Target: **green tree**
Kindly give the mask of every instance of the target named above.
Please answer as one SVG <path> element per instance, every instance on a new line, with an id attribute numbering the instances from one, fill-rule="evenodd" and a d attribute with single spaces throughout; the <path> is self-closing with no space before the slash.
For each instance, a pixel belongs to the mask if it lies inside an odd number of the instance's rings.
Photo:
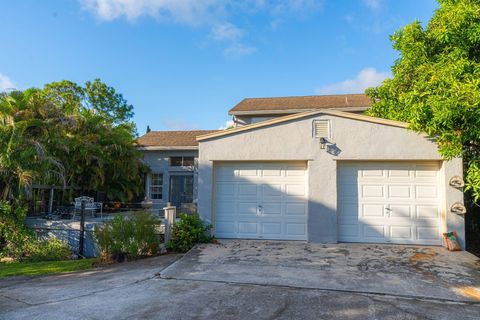
<path id="1" fill-rule="evenodd" d="M 423 27 L 418 20 L 395 32 L 391 39 L 394 49 L 400 53 L 392 68 L 393 78 L 385 80 L 381 86 L 367 89 L 367 93 L 375 101 L 368 114 L 375 116 L 408 122 L 413 130 L 426 133 L 435 138 L 439 146 L 439 152 L 446 159 L 462 156 L 465 164 L 466 190 L 471 192 L 474 201 L 480 201 L 480 0 L 438 0 L 439 6 L 427 26 Z"/>
<path id="2" fill-rule="evenodd" d="M 57 125 L 63 122 L 63 116 L 59 109 L 45 100 L 38 89 L 30 89 L 23 92 L 16 91 L 0 96 L 0 200 L 6 200 L 13 202 L 20 199 L 22 195 L 28 194 L 33 181 L 64 181 L 64 167 L 56 158 L 51 156 L 44 146 L 51 141 Z"/>

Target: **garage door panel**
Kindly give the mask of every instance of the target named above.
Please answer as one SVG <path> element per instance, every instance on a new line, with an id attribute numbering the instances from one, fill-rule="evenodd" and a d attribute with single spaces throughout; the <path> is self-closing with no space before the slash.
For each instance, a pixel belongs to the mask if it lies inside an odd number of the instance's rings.
<path id="1" fill-rule="evenodd" d="M 390 229 L 390 237 L 393 241 L 404 240 L 410 241 L 413 237 L 412 227 L 410 226 L 391 226 Z"/>
<path id="2" fill-rule="evenodd" d="M 346 164 L 339 163 L 337 207 L 339 241 L 364 242 L 391 242 L 400 243 L 441 245 L 441 231 L 440 196 L 439 191 L 440 179 L 438 163 L 390 162 L 358 162 Z M 359 194 L 355 196 L 355 190 L 359 190 Z M 356 182 L 351 181 L 357 176 Z"/>
<path id="3" fill-rule="evenodd" d="M 412 208 L 410 205 L 400 204 L 391 204 L 387 206 L 390 208 L 389 213 L 389 217 L 392 218 L 406 218 L 406 222 L 407 220 L 409 222 L 412 217 L 413 219 L 412 212 Z"/>
<path id="4" fill-rule="evenodd" d="M 364 238 L 372 241 L 374 240 L 381 241 L 379 240 L 383 241 L 385 240 L 385 236 L 386 228 L 384 225 L 364 225 L 363 228 L 363 234 Z"/>
<path id="5" fill-rule="evenodd" d="M 231 183 L 218 182 L 216 186 L 216 192 L 217 196 L 224 197 L 234 197 L 235 193 L 235 184 Z"/>
<path id="6" fill-rule="evenodd" d="M 412 198 L 412 187 L 408 185 L 389 185 L 388 187 L 388 191 L 389 191 L 388 195 L 390 198 L 399 199 L 403 199 L 408 200 Z"/>
<path id="7" fill-rule="evenodd" d="M 347 200 L 356 201 L 358 198 L 358 187 L 356 183 L 352 183 L 348 182 L 349 183 L 343 183 L 339 185 L 339 187 L 338 198 L 343 201 Z"/>
<path id="8" fill-rule="evenodd" d="M 382 204 L 364 204 L 362 206 L 360 215 L 364 217 L 383 217 L 384 215 L 384 205 Z M 354 215 L 358 215 L 358 211 L 356 210 Z M 354 207 L 357 208 L 357 206 Z"/>
<path id="9" fill-rule="evenodd" d="M 418 227 L 416 228 L 417 232 L 417 239 L 430 241 L 435 240 L 437 240 L 440 234 L 440 228 L 436 227 Z"/>
<path id="10" fill-rule="evenodd" d="M 300 236 L 305 237 L 306 235 L 306 225 L 303 223 L 286 223 L 286 234 L 292 236 Z"/>
<path id="11" fill-rule="evenodd" d="M 282 185 L 280 184 L 263 184 L 262 187 L 262 192 L 264 197 L 278 197 L 282 196 Z"/>
<path id="12" fill-rule="evenodd" d="M 306 216 L 307 212 L 307 208 L 306 203 L 287 203 L 286 206 L 285 214 L 288 216 Z"/>
<path id="13" fill-rule="evenodd" d="M 216 226 L 216 231 L 218 235 L 222 234 L 231 234 L 235 233 L 235 222 L 231 221 L 217 221 Z"/>
<path id="14" fill-rule="evenodd" d="M 243 234 L 256 235 L 258 232 L 258 223 L 257 225 L 256 221 L 239 221 L 238 224 L 238 232 L 239 234 Z"/>
<path id="15" fill-rule="evenodd" d="M 302 185 L 298 184 L 286 184 L 285 187 L 286 191 L 286 195 L 289 196 L 305 197 L 306 195 L 306 187 L 303 183 Z"/>
<path id="16" fill-rule="evenodd" d="M 265 203 L 265 201 L 262 205 L 263 209 L 263 212 L 262 213 L 267 216 L 271 216 L 275 215 L 280 216 L 282 213 L 282 207 L 281 203 Z"/>
<path id="17" fill-rule="evenodd" d="M 378 168 L 372 167 L 371 168 L 367 168 L 361 171 L 362 173 L 360 177 L 369 179 L 374 178 L 378 179 L 379 178 L 384 178 L 385 174 L 383 169 L 382 168 Z"/>
<path id="18" fill-rule="evenodd" d="M 223 217 L 227 216 L 228 217 L 235 216 L 235 204 L 237 204 L 233 201 L 221 201 L 217 202 L 217 211 L 219 214 L 219 216 Z"/>
<path id="19" fill-rule="evenodd" d="M 409 166 L 396 166 L 387 170 L 388 174 L 387 172 L 389 179 L 390 179 L 394 181 L 406 181 L 410 180 L 411 176 L 411 172 Z"/>
<path id="20" fill-rule="evenodd" d="M 256 184 L 252 183 L 241 183 L 239 184 L 238 185 L 238 196 L 241 197 L 257 197 L 258 195 L 258 187 Z"/>
<path id="21" fill-rule="evenodd" d="M 434 219 L 436 220 L 440 218 L 440 214 L 439 209 L 437 205 L 432 204 L 430 205 L 417 205 L 416 208 L 416 218 L 419 219 Z"/>
<path id="22" fill-rule="evenodd" d="M 385 187 L 382 185 L 363 185 L 362 188 L 361 197 L 365 198 L 366 199 L 373 199 L 384 198 L 385 196 Z"/>
<path id="23" fill-rule="evenodd" d="M 256 216 L 257 214 L 257 202 L 255 201 L 251 202 L 245 201 L 239 201 L 237 205 L 238 205 L 238 213 L 239 215 L 243 215 Z M 217 210 L 217 215 L 220 216 L 222 216 L 221 212 L 218 212 Z"/>
<path id="24" fill-rule="evenodd" d="M 263 235 L 268 236 L 273 236 L 271 235 L 277 236 L 281 236 L 282 234 L 282 223 L 262 223 L 262 231 Z"/>
<path id="25" fill-rule="evenodd" d="M 419 199 L 435 199 L 439 196 L 437 191 L 438 187 L 435 185 L 418 185 L 416 186 L 415 187 L 416 197 Z"/>

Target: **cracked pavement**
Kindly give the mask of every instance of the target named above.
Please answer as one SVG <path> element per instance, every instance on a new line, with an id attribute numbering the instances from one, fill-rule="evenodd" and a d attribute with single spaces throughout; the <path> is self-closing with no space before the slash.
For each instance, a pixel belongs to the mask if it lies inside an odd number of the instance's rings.
<path id="1" fill-rule="evenodd" d="M 403 246 L 349 245 L 345 244 L 324 246 L 295 242 L 234 240 L 215 245 L 201 245 L 185 255 L 168 255 L 81 272 L 32 278 L 19 277 L 0 279 L 0 319 L 270 319 L 478 319 L 480 315 L 480 301 L 475 297 L 480 266 L 477 258 L 467 253 L 452 256 L 442 248 Z M 460 288 L 472 288 L 472 292 L 455 291 Z"/>

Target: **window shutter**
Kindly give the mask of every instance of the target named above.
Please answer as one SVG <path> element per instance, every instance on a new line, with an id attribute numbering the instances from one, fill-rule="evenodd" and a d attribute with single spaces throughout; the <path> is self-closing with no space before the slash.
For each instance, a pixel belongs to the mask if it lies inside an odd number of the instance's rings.
<path id="1" fill-rule="evenodd" d="M 314 134 L 315 138 L 323 138 L 321 137 L 327 138 L 329 137 L 330 131 L 329 121 L 327 120 L 315 120 L 314 123 Z"/>

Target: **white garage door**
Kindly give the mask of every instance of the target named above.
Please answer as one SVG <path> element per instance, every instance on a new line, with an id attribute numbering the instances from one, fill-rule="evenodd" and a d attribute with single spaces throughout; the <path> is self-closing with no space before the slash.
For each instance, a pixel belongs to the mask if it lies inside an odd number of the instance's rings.
<path id="1" fill-rule="evenodd" d="M 306 225 L 307 209 L 307 177 L 306 164 L 302 162 L 291 162 L 287 163 L 227 163 L 215 164 L 215 235 L 219 238 L 273 239 L 298 240 L 306 240 L 307 229 Z"/>
<path id="2" fill-rule="evenodd" d="M 404 162 L 385 162 L 381 163 L 369 162 L 339 163 L 338 172 L 338 221 L 339 241 L 354 242 L 392 243 L 437 245 L 441 244 L 441 221 L 439 180 L 439 164 L 435 162 L 420 162 L 416 163 Z"/>

